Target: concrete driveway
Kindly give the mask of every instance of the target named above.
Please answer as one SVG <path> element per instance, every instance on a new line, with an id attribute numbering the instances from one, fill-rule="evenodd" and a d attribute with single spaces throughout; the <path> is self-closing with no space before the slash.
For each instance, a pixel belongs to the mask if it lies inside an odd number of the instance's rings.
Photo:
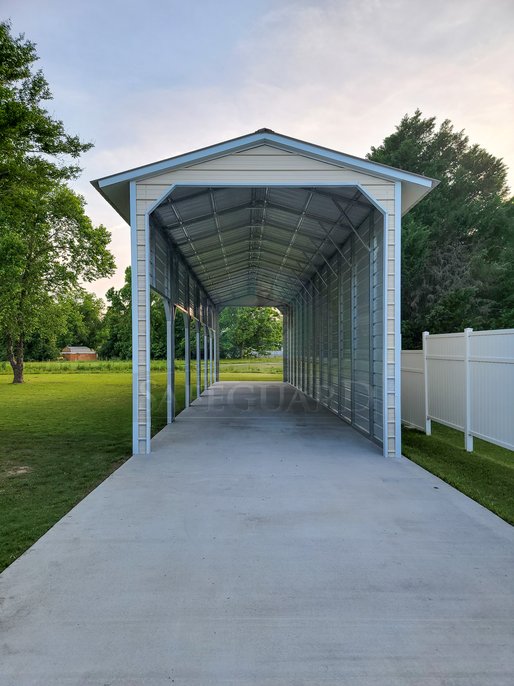
<path id="1" fill-rule="evenodd" d="M 343 686 L 512 686 L 514 682 L 514 528 L 407 460 L 385 460 L 378 449 L 336 417 L 284 384 L 217 384 L 154 440 L 154 454 L 130 459 L 0 576 L 1 615 L 0 678 L 1 686 L 162 686 Z"/>

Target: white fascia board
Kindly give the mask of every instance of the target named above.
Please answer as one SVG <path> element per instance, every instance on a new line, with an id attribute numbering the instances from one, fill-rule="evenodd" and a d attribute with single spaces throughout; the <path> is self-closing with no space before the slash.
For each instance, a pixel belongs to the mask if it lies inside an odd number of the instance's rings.
<path id="1" fill-rule="evenodd" d="M 336 164 L 390 180 L 414 183 L 430 189 L 439 182 L 431 178 L 391 167 L 365 159 L 357 157 L 312 144 L 281 136 L 277 134 L 266 134 L 269 142 L 273 142 L 285 149 L 319 159 L 328 163 Z"/>
<path id="2" fill-rule="evenodd" d="M 273 133 L 256 133 L 234 139 L 188 153 L 92 181 L 93 185 L 99 189 L 115 184 L 141 179 L 188 165 L 197 164 L 210 159 L 268 143 L 291 152 L 317 158 L 322 161 L 350 168 L 389 180 L 413 183 L 427 188 L 427 192 L 437 185 L 437 181 L 428 177 L 390 167 L 385 165 L 277 134 Z"/>
<path id="3" fill-rule="evenodd" d="M 212 158 L 239 151 L 248 147 L 252 147 L 262 141 L 264 138 L 262 134 L 252 134 L 247 136 L 204 148 L 137 168 L 102 178 L 92 182 L 100 188 L 104 188 L 110 185 L 133 180 L 138 180 L 187 165 L 198 163 Z"/>

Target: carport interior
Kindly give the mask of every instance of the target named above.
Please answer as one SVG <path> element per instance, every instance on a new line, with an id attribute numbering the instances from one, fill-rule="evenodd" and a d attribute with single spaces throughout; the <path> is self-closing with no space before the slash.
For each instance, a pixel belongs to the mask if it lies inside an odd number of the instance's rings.
<path id="1" fill-rule="evenodd" d="M 204 377 L 207 386 L 219 377 L 218 313 L 226 306 L 274 306 L 282 310 L 284 325 L 284 380 L 307 394 L 378 443 L 383 444 L 384 380 L 384 215 L 357 186 L 225 185 L 175 185 L 149 213 L 150 286 L 164 298 L 168 316 L 168 420 L 173 421 L 174 368 L 173 333 L 175 313 L 180 310 L 185 319 L 186 329 L 195 326 L 197 380 L 200 376 L 200 358 L 205 358 Z M 186 351 L 186 407 L 190 401 L 190 351 Z"/>

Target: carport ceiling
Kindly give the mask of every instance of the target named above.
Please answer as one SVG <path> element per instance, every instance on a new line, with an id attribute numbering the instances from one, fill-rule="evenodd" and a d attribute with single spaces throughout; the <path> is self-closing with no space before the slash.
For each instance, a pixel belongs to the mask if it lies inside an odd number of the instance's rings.
<path id="1" fill-rule="evenodd" d="M 271 302 L 277 304 L 289 303 L 299 291 L 303 291 L 315 272 L 320 271 L 369 214 L 372 205 L 355 187 L 206 187 L 182 186 L 174 189 L 164 202 L 153 211 L 152 220 L 164 231 L 179 250 L 216 305 L 252 298 L 259 303 Z"/>

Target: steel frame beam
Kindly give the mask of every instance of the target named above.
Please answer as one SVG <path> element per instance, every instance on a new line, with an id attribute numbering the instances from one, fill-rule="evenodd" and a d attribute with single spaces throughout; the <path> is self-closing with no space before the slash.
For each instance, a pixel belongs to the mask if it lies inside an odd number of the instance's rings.
<path id="1" fill-rule="evenodd" d="M 190 318 L 187 313 L 183 312 L 185 335 L 185 408 L 189 407 L 191 402 L 191 361 L 190 338 Z"/>
<path id="2" fill-rule="evenodd" d="M 214 354 L 213 337 L 213 333 L 212 329 L 209 329 L 209 375 L 210 385 L 214 384 Z"/>
<path id="3" fill-rule="evenodd" d="M 208 366 L 208 330 L 207 326 L 204 326 L 204 391 L 208 389 L 209 385 Z"/>
<path id="4" fill-rule="evenodd" d="M 201 394 L 201 326 L 199 321 L 195 319 L 195 337 L 196 359 L 196 395 L 198 399 Z"/>

